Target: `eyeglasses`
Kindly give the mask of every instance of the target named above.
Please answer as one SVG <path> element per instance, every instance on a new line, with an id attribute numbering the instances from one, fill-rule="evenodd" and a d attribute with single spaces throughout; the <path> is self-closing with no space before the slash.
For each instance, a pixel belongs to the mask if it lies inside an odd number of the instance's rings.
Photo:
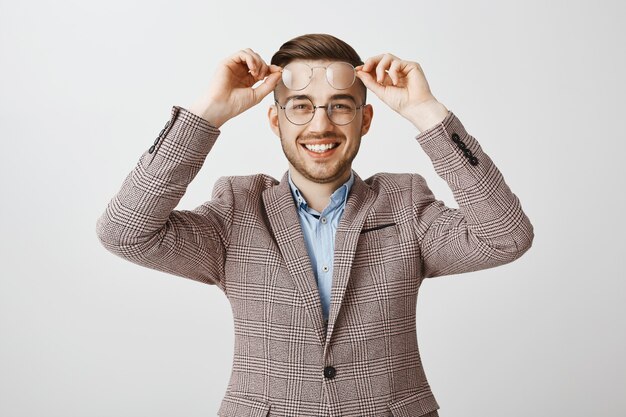
<path id="1" fill-rule="evenodd" d="M 285 105 L 281 106 L 278 101 L 275 100 L 276 105 L 285 111 L 286 118 L 292 123 L 296 125 L 303 125 L 309 123 L 313 118 L 317 108 L 325 108 L 328 117 L 331 122 L 336 125 L 346 125 L 352 122 L 356 115 L 356 111 L 364 107 L 365 103 L 357 106 L 355 100 L 349 97 L 334 98 L 326 105 L 315 106 L 309 98 L 305 96 L 300 96 L 289 99 Z"/>
<path id="2" fill-rule="evenodd" d="M 282 73 L 282 80 L 284 84 L 288 89 L 297 91 L 306 88 L 310 83 L 313 76 L 313 69 L 318 68 L 326 69 L 325 73 L 327 81 L 333 88 L 341 90 L 350 88 L 354 83 L 356 79 L 356 72 L 355 68 L 352 64 L 345 62 L 334 62 L 327 66 L 320 66 L 312 67 L 305 63 L 301 62 L 291 62 L 284 67 Z"/>

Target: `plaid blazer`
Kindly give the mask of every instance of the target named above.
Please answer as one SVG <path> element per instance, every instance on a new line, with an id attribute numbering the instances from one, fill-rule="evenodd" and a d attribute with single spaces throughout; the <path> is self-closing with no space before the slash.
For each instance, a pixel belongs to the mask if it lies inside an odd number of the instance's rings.
<path id="1" fill-rule="evenodd" d="M 324 322 L 318 290 L 285 171 L 280 182 L 265 174 L 218 178 L 211 199 L 193 210 L 174 210 L 189 184 L 201 168 L 220 131 L 181 107 L 174 106 L 169 120 L 151 148 L 144 153 L 96 223 L 97 235 L 106 249 L 136 264 L 219 287 L 231 303 L 234 321 L 235 342 L 232 374 L 218 413 L 222 416 L 393 416 L 397 417 L 436 416 L 439 408 L 426 377 L 419 353 L 416 332 L 416 303 L 421 279 L 486 269 L 513 261 L 530 248 L 534 236 L 532 225 L 495 165 L 451 111 L 441 123 L 415 137 L 433 162 L 435 170 L 449 185 L 460 208 L 450 208 L 435 198 L 421 175 L 413 174 L 379 173 L 363 181 L 357 174 L 336 233 L 331 305 L 328 323 Z"/>

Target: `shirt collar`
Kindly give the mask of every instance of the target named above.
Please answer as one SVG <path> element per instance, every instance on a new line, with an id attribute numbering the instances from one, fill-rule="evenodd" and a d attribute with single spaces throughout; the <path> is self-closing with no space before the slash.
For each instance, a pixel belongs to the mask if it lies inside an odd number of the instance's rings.
<path id="1" fill-rule="evenodd" d="M 351 174 L 348 180 L 333 192 L 330 198 L 329 208 L 345 205 L 350 189 L 354 182 L 354 173 L 351 169 Z M 292 180 L 290 171 L 288 171 L 288 179 L 292 194 L 297 204 L 299 209 L 309 210 L 306 200 Z"/>

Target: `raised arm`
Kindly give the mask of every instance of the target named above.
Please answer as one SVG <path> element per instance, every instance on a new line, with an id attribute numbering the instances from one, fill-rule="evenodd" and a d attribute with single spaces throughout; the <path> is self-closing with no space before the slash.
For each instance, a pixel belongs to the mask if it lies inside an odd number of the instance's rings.
<path id="1" fill-rule="evenodd" d="M 232 206 L 232 195 L 227 181 L 222 177 L 216 184 L 212 200 L 191 211 L 174 209 L 184 194 L 189 184 L 199 171 L 208 153 L 219 135 L 219 130 L 201 118 L 180 107 L 173 107 L 172 117 L 151 148 L 144 153 L 135 167 L 126 177 L 120 190 L 110 201 L 105 211 L 96 222 L 97 235 L 105 248 L 115 254 L 140 265 L 207 283 L 220 285 L 223 275 L 223 257 L 228 240 L 229 219 Z"/>
<path id="2" fill-rule="evenodd" d="M 421 243 L 422 275 L 426 278 L 485 269 L 513 261 L 527 251 L 531 247 L 534 236 L 533 228 L 518 199 L 507 186 L 502 175 L 493 162 L 483 151 L 479 144 L 465 129 L 460 120 L 433 96 L 419 63 L 403 60 L 391 54 L 381 54 L 366 60 L 363 66 L 357 67 L 357 75 L 367 87 L 394 110 L 413 123 L 421 132 L 416 138 L 432 161 L 436 171 L 449 185 L 459 206 L 457 209 L 446 207 L 442 201 L 436 200 L 423 178 L 416 173 L 413 178 L 412 199 L 416 232 Z"/>
<path id="3" fill-rule="evenodd" d="M 253 51 L 249 49 L 239 51 L 221 62 L 212 79 L 208 91 L 187 110 L 176 105 L 172 110 L 171 117 L 151 147 L 144 152 L 136 166 L 126 177 L 120 190 L 110 201 L 106 209 L 97 221 L 96 232 L 103 246 L 109 251 L 137 264 L 224 288 L 224 262 L 232 219 L 233 197 L 229 180 L 223 176 L 217 181 L 211 200 L 192 210 L 174 210 L 191 182 L 196 176 L 220 133 L 219 127 L 228 120 L 259 103 L 264 96 L 271 92 L 280 78 L 280 68 L 268 65 Z M 251 88 L 259 80 L 265 80 L 258 87 Z"/>
<path id="4" fill-rule="evenodd" d="M 459 209 L 446 207 L 442 201 L 436 200 L 423 178 L 415 174 L 412 187 L 412 199 L 417 232 L 421 239 L 422 273 L 424 277 L 434 277 L 486 269 L 510 262 L 518 258 L 531 247 L 534 236 L 533 227 L 523 210 L 519 200 L 506 183 L 501 173 L 476 140 L 469 134 L 456 116 L 450 111 L 443 121 L 423 132 L 416 138 L 432 161 L 436 172 L 449 184 Z"/>

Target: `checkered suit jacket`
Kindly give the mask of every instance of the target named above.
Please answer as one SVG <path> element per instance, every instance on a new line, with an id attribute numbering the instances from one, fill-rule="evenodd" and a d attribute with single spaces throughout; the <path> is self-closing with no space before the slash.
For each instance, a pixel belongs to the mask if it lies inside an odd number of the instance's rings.
<path id="1" fill-rule="evenodd" d="M 220 131 L 181 107 L 174 106 L 169 120 L 151 148 L 143 154 L 97 222 L 97 234 L 105 249 L 140 265 L 219 287 L 231 303 L 234 320 L 235 341 L 232 374 L 218 414 L 222 416 L 393 416 L 397 417 L 436 416 L 439 407 L 429 385 L 420 358 L 416 335 L 416 301 L 422 279 L 490 268 L 513 261 L 530 248 L 534 229 L 495 165 L 451 111 L 440 124 L 419 134 L 416 138 L 431 160 L 437 173 L 448 183 L 460 208 L 449 208 L 433 196 L 422 175 L 379 173 L 363 181 L 357 174 L 336 233 L 331 306 L 328 324 L 323 319 L 319 295 L 286 173 L 280 181 L 266 175 L 222 177 L 216 182 L 211 200 L 192 210 L 174 210 L 217 139 Z"/>

